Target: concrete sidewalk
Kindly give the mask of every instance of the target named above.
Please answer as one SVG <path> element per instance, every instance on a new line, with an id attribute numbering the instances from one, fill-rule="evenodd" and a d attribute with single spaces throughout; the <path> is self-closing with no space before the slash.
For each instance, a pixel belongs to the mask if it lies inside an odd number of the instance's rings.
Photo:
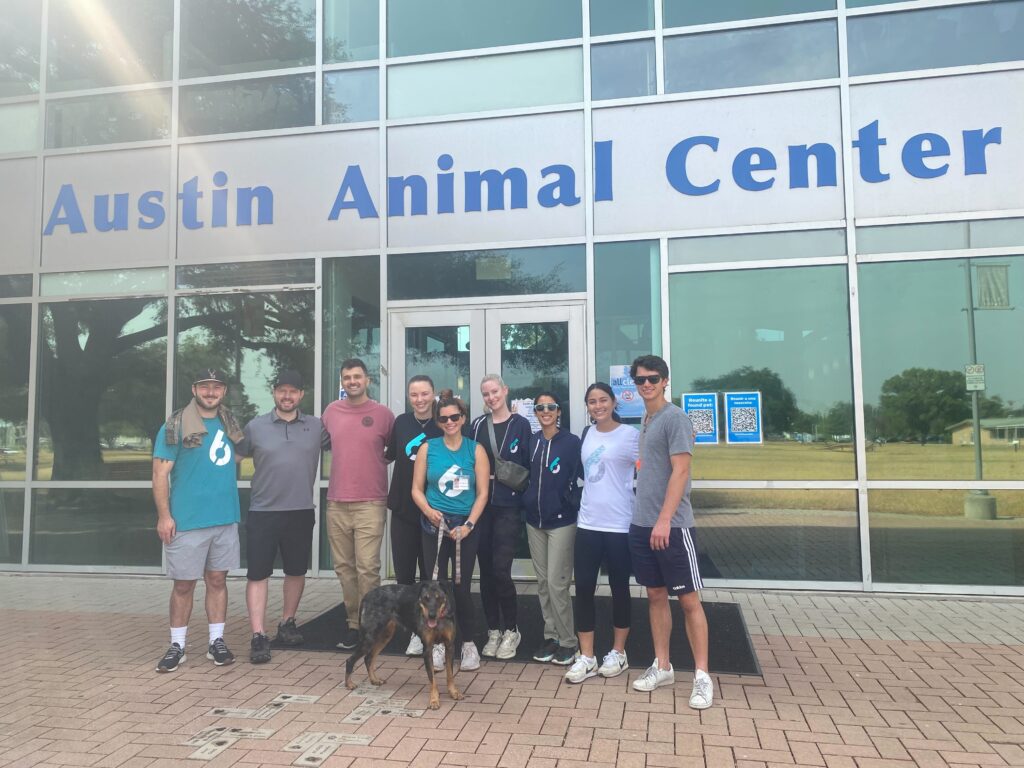
<path id="1" fill-rule="evenodd" d="M 179 765 L 419 766 L 737 766 L 798 765 L 855 768 L 894 766 L 1024 766 L 1024 601 L 707 590 L 704 598 L 741 603 L 763 671 L 763 677 L 716 676 L 716 706 L 700 714 L 687 708 L 691 674 L 679 673 L 676 686 L 641 695 L 628 685 L 642 670 L 610 680 L 594 678 L 577 687 L 563 683 L 561 667 L 485 661 L 480 671 L 456 676 L 467 699 L 453 704 L 442 689 L 441 710 L 428 711 L 425 677 L 419 660 L 382 656 L 380 689 L 364 684 L 351 693 L 342 686 L 344 655 L 276 650 L 271 664 L 249 665 L 243 579 L 231 579 L 227 641 L 239 658 L 235 665 L 215 669 L 205 657 L 206 626 L 199 594 L 189 634 L 188 661 L 175 674 L 157 675 L 153 669 L 167 645 L 166 610 L 170 584 L 158 578 L 2 574 L 0 578 L 0 703 L 0 765 L 166 766 Z M 299 622 L 336 604 L 341 594 L 334 579 L 310 580 Z M 272 581 L 270 624 L 275 624 L 280 581 Z"/>

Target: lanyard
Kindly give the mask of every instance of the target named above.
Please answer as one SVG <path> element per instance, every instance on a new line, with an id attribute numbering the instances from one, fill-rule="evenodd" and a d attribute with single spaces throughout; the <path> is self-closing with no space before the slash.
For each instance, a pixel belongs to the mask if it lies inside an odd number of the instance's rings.
<path id="1" fill-rule="evenodd" d="M 441 548 L 443 543 L 444 533 L 451 530 L 447 526 L 443 513 L 441 520 L 438 526 L 437 552 L 432 576 L 432 580 L 438 581 Z M 461 536 L 455 538 L 455 585 L 461 585 Z"/>

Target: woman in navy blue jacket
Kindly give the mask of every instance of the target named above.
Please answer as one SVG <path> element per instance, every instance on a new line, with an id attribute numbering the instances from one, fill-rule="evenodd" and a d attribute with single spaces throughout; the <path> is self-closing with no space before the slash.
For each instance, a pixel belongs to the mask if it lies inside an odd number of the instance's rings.
<path id="1" fill-rule="evenodd" d="M 581 491 L 578 481 L 581 443 L 579 438 L 559 425 L 561 407 L 557 396 L 545 391 L 534 399 L 534 413 L 541 427 L 532 437 L 530 485 L 525 492 L 523 500 L 529 547 L 538 585 L 538 593 L 544 621 L 544 641 L 532 656 L 536 661 L 567 665 L 573 663 L 577 648 L 570 588 L 573 569 L 574 546 Z"/>
<path id="2" fill-rule="evenodd" d="M 495 441 L 499 457 L 529 469 L 531 429 L 530 423 L 525 417 L 511 412 L 508 405 L 509 388 L 497 374 L 489 374 L 482 379 L 480 390 L 489 414 L 475 419 L 472 428 L 472 438 L 485 448 L 491 470 L 490 498 L 477 528 L 480 537 L 478 555 L 480 570 L 480 594 L 488 626 L 488 638 L 481 652 L 481 656 L 514 659 L 521 639 L 517 624 L 517 592 L 512 576 L 512 567 L 522 530 L 522 494 L 495 479 L 496 464 L 488 427 L 489 419 L 493 425 Z"/>

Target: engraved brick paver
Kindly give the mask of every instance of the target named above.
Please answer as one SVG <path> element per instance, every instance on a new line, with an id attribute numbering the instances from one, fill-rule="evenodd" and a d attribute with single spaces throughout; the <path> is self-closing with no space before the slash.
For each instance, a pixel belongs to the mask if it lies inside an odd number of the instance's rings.
<path id="1" fill-rule="evenodd" d="M 298 651 L 277 651 L 270 665 L 248 665 L 243 581 L 232 579 L 228 640 L 240 658 L 232 667 L 214 668 L 205 658 L 205 625 L 199 596 L 190 633 L 189 660 L 176 674 L 158 675 L 152 670 L 166 643 L 167 584 L 163 579 L 2 574 L 0 578 L 0 680 L 0 766 L 96 766 L 100 768 L 159 768 L 163 766 L 288 766 L 302 755 L 284 748 L 307 733 L 360 737 L 341 743 L 319 765 L 346 768 L 493 766 L 500 768 L 645 766 L 869 768 L 1024 765 L 1024 600 L 710 591 L 705 598 L 740 603 L 764 672 L 760 677 L 715 675 L 717 698 L 713 709 L 698 714 L 687 707 L 690 674 L 681 672 L 676 687 L 639 695 L 629 685 L 639 672 L 569 687 L 556 666 L 485 662 L 480 672 L 457 676 L 466 700 L 454 704 L 442 690 L 441 709 L 414 717 L 372 716 L 360 723 L 343 722 L 364 700 L 365 689 L 351 693 L 342 686 L 344 656 Z M 422 711 L 428 698 L 419 660 L 384 656 L 379 673 L 387 681 L 378 693 Z M 208 762 L 188 759 L 199 748 L 185 743 L 205 728 L 219 726 L 272 731 L 266 738 L 238 737 Z M 213 708 L 260 709 L 282 692 L 320 697 L 310 704 L 290 704 L 263 720 L 212 715 Z M 310 580 L 300 622 L 334 605 L 339 599 L 336 581 Z"/>

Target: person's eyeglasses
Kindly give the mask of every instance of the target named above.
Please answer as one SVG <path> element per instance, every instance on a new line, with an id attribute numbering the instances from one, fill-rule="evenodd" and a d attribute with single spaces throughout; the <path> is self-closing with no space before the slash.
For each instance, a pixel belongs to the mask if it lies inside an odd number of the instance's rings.
<path id="1" fill-rule="evenodd" d="M 552 403 L 542 403 L 534 406 L 534 411 L 539 412 L 554 412 L 559 410 L 559 405 Z"/>
<path id="2" fill-rule="evenodd" d="M 443 424 L 450 422 L 457 422 L 462 419 L 462 414 L 461 414 L 443 415 L 439 415 L 437 418 L 438 423 Z"/>
<path id="3" fill-rule="evenodd" d="M 662 376 L 657 374 L 652 375 L 639 375 L 632 378 L 637 386 L 644 385 L 648 383 L 656 385 L 662 381 Z"/>

